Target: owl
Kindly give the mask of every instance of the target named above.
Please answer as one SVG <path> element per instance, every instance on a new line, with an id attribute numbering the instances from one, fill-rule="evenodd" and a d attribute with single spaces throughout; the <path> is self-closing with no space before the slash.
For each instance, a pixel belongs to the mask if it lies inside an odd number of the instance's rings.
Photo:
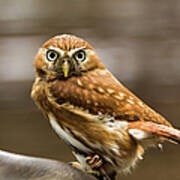
<path id="1" fill-rule="evenodd" d="M 83 169 L 89 172 L 95 172 L 106 179 L 114 179 L 118 173 L 125 173 L 130 171 L 135 165 L 138 160 L 142 158 L 145 149 L 152 146 L 157 146 L 161 147 L 161 142 L 168 141 L 176 143 L 180 141 L 180 131 L 176 129 L 162 116 L 153 110 L 121 84 L 102 63 L 99 59 L 94 49 L 87 42 L 80 38 L 72 35 L 63 34 L 52 38 L 46 42 L 39 50 L 35 58 L 34 63 L 36 75 L 35 81 L 33 85 L 31 95 L 34 101 L 44 115 L 49 121 L 52 127 L 61 138 L 71 149 Z"/>

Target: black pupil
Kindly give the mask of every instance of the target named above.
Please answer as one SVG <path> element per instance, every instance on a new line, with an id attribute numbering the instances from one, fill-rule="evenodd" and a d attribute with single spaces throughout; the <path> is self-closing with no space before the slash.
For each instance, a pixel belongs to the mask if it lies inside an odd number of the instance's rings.
<path id="1" fill-rule="evenodd" d="M 50 52 L 50 55 L 49 55 L 51 59 L 54 59 L 56 55 L 54 52 Z"/>
<path id="2" fill-rule="evenodd" d="M 79 53 L 78 54 L 78 59 L 82 59 L 83 57 L 83 53 L 81 52 Z"/>

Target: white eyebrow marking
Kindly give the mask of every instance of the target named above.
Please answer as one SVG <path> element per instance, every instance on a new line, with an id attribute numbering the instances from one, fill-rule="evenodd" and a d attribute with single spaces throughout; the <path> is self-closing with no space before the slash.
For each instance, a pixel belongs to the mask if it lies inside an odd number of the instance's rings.
<path id="1" fill-rule="evenodd" d="M 82 47 L 73 49 L 68 52 L 69 57 L 71 57 L 74 53 L 78 51 L 86 48 L 85 46 Z"/>
<path id="2" fill-rule="evenodd" d="M 64 56 L 65 52 L 65 51 L 61 49 L 56 47 L 51 46 L 46 50 L 54 50 L 59 53 L 60 53 L 61 56 Z"/>

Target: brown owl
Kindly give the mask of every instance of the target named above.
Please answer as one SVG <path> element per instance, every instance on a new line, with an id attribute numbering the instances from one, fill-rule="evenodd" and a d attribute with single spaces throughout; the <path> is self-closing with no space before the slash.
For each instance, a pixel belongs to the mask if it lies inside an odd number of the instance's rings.
<path id="1" fill-rule="evenodd" d="M 143 155 L 144 151 L 147 147 L 160 145 L 163 141 L 178 142 L 180 139 L 180 131 L 173 128 L 171 124 L 159 114 L 146 105 L 119 82 L 108 70 L 101 62 L 97 56 L 95 51 L 87 42 L 82 39 L 72 35 L 65 35 L 56 36 L 47 41 L 39 50 L 35 58 L 34 64 L 36 73 L 36 78 L 33 86 L 31 95 L 37 105 L 49 120 L 51 125 L 55 131 L 70 147 L 73 153 L 84 169 L 90 171 L 96 170 L 106 179 L 114 179 L 117 173 L 129 171 Z"/>

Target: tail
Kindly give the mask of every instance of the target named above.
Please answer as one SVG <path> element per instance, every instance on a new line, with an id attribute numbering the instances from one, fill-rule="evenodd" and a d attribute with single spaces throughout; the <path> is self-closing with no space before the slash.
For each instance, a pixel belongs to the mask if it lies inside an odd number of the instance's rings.
<path id="1" fill-rule="evenodd" d="M 134 132 L 140 131 L 144 133 L 150 133 L 156 135 L 158 135 L 164 139 L 173 143 L 180 143 L 180 130 L 176 129 L 172 127 L 169 127 L 165 125 L 159 124 L 153 122 L 143 121 L 139 121 L 141 122 L 137 122 L 129 123 L 129 131 L 132 136 L 134 136 Z"/>

